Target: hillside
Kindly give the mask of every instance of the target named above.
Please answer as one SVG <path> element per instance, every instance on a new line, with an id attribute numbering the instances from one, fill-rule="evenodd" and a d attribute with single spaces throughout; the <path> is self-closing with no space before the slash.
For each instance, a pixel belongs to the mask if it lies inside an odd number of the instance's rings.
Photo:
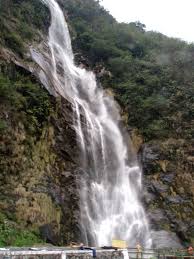
<path id="1" fill-rule="evenodd" d="M 193 176 L 194 158 L 194 85 L 194 45 L 153 32 L 145 32 L 145 25 L 138 22 L 127 24 L 120 24 L 100 6 L 99 1 L 89 0 L 59 0 L 68 22 L 77 63 L 94 71 L 100 84 L 114 95 L 120 106 L 124 121 L 131 136 L 143 167 L 145 192 L 144 201 L 149 216 L 152 229 L 173 232 L 180 238 L 184 245 L 194 241 L 194 180 Z M 48 10 L 37 0 L 0 0 L 0 107 L 0 141 L 1 145 L 0 154 L 0 186 L 1 190 L 0 201 L 0 245 L 14 245 L 39 243 L 41 238 L 46 241 L 55 244 L 66 244 L 72 241 L 79 241 L 79 229 L 78 198 L 74 190 L 81 171 L 76 147 L 75 134 L 69 126 L 71 122 L 71 108 L 66 101 L 52 97 L 41 85 L 37 76 L 37 67 L 31 60 L 29 48 L 45 40 L 48 30 L 50 18 Z"/>

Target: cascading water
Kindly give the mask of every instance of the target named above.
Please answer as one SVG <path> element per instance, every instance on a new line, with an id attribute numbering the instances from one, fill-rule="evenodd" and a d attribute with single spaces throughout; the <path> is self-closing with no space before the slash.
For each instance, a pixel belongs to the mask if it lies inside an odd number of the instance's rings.
<path id="1" fill-rule="evenodd" d="M 126 240 L 130 247 L 134 247 L 137 241 L 146 247 L 150 247 L 151 243 L 147 220 L 142 206 L 139 201 L 138 195 L 141 190 L 141 172 L 135 157 L 130 158 L 127 146 L 118 125 L 120 118 L 116 105 L 111 97 L 105 94 L 105 92 L 98 88 L 94 74 L 78 67 L 74 64 L 74 60 L 68 28 L 63 14 L 56 0 L 40 0 L 49 7 L 52 19 L 49 31 L 49 37 L 48 44 L 50 51 L 50 57 L 45 58 L 45 53 L 41 54 L 32 50 L 32 57 L 39 65 L 41 70 L 39 75 L 43 83 L 47 88 L 52 85 L 52 92 L 56 95 L 61 95 L 71 103 L 74 111 L 74 126 L 80 146 L 80 153 L 82 157 L 82 166 L 85 172 L 80 189 L 80 196 L 81 226 L 84 243 L 96 246 L 111 245 L 111 239 L 119 239 Z"/>

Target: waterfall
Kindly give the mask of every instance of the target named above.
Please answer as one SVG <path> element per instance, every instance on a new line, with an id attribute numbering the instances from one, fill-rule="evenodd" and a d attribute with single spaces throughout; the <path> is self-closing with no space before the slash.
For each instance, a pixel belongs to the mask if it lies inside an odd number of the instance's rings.
<path id="1" fill-rule="evenodd" d="M 74 120 L 74 128 L 76 132 L 80 149 L 80 153 L 84 175 L 81 182 L 80 191 L 80 225 L 83 237 L 83 242 L 88 245 L 99 246 L 111 245 L 111 239 L 117 239 L 126 240 L 128 245 L 132 248 L 138 242 L 147 247 L 151 247 L 151 240 L 146 216 L 143 208 L 139 200 L 139 195 L 141 192 L 141 171 L 135 157 L 129 155 L 128 144 L 128 140 L 123 135 L 119 127 L 119 123 L 121 120 L 117 107 L 112 97 L 108 96 L 103 90 L 98 87 L 94 73 L 85 70 L 75 65 L 68 28 L 63 13 L 56 0 L 40 0 L 50 9 L 51 15 L 51 25 L 49 31 L 48 45 L 50 54 L 43 53 L 41 54 L 36 51 L 32 51 L 32 57 L 41 68 L 39 75 L 44 85 L 55 95 L 59 95 L 71 102 L 73 108 Z"/>

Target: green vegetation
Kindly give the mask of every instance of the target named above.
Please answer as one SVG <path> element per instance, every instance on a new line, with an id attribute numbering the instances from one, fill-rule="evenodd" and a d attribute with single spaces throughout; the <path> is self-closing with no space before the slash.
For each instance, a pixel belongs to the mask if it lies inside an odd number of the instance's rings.
<path id="1" fill-rule="evenodd" d="M 66 11 L 69 22 L 73 40 L 73 45 L 76 53 L 81 51 L 83 56 L 87 58 L 89 66 L 94 68 L 98 66 L 104 67 L 112 73 L 112 77 L 104 76 L 101 80 L 104 87 L 113 88 L 116 98 L 128 114 L 128 124 L 132 127 L 137 127 L 147 141 L 156 138 L 163 138 L 172 136 L 181 137 L 186 135 L 186 138 L 193 138 L 193 130 L 188 127 L 188 123 L 192 123 L 194 89 L 193 87 L 194 75 L 193 65 L 194 45 L 186 43 L 180 40 L 167 37 L 159 33 L 145 31 L 145 25 L 137 22 L 126 24 L 122 23 L 118 24 L 110 14 L 109 14 L 100 6 L 99 1 L 83 0 L 66 0 L 61 2 Z"/>
<path id="2" fill-rule="evenodd" d="M 91 0 L 60 0 L 59 2 L 62 6 L 67 17 L 72 37 L 72 41 L 74 50 L 77 54 L 77 62 L 82 61 L 95 70 L 96 67 L 104 67 L 113 74 L 111 77 L 106 75 L 100 78 L 104 87 L 113 88 L 116 98 L 128 115 L 128 124 L 132 127 L 137 127 L 146 140 L 150 140 L 154 138 L 164 138 L 171 135 L 181 136 L 186 133 L 187 138 L 193 138 L 194 132 L 187 125 L 188 121 L 191 121 L 193 114 L 193 101 L 194 91 L 193 86 L 194 76 L 193 65 L 194 45 L 186 43 L 177 39 L 169 38 L 159 33 L 145 31 L 145 25 L 139 22 L 135 22 L 127 24 L 121 23 L 117 23 L 112 16 L 101 7 L 99 1 Z M 0 43 L 11 49 L 19 55 L 23 56 L 25 52 L 27 43 L 40 40 L 41 34 L 47 31 L 49 24 L 49 13 L 46 7 L 37 0 L 8 0 L 2 0 L 0 4 Z M 33 114 L 38 113 L 34 109 Z"/>
<path id="3" fill-rule="evenodd" d="M 5 121 L 1 119 L 0 120 L 0 133 L 4 132 L 7 128 L 7 124 L 6 121 Z"/>
<path id="4" fill-rule="evenodd" d="M 41 36 L 39 29 L 43 29 L 44 31 L 48 27 L 49 17 L 47 10 L 45 6 L 40 4 L 39 0 L 26 0 L 28 1 L 20 0 L 15 1 L 13 0 L 1 0 L 0 3 L 0 44 L 7 47 L 13 51 L 21 57 L 24 57 L 24 53 L 26 52 L 26 46 L 30 41 L 38 40 Z"/>
<path id="5" fill-rule="evenodd" d="M 4 75 L 5 74 L 0 74 L 0 98 L 1 106 L 8 108 L 7 112 L 18 114 L 19 117 L 26 127 L 27 131 L 33 133 L 35 130 L 36 132 L 40 131 L 44 124 L 48 119 L 48 117 L 52 110 L 48 93 L 36 83 L 32 82 L 29 77 L 18 74 L 11 78 L 11 79 Z M 2 119 L 0 122 L 0 131 L 6 130 L 6 121 Z"/>
<path id="6" fill-rule="evenodd" d="M 0 214 L 0 247 L 11 246 L 19 246 L 17 247 L 24 246 L 31 246 L 35 244 L 43 243 L 43 242 L 40 238 L 37 233 L 32 232 L 28 230 L 21 229 L 17 226 L 15 222 L 11 221 L 5 217 L 1 212 Z"/>

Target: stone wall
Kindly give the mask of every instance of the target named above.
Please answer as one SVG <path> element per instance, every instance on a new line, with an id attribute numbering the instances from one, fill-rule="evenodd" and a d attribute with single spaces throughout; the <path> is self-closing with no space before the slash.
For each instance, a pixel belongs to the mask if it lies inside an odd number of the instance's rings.
<path id="1" fill-rule="evenodd" d="M 31 253 L 31 255 L 29 251 L 26 252 L 26 255 L 24 251 L 23 250 L 22 255 L 18 253 L 17 251 L 15 255 L 13 251 L 10 253 L 0 254 L 0 259 L 91 259 L 95 257 L 92 256 L 92 252 L 87 251 L 81 252 L 77 251 L 75 252 L 71 251 L 73 252 L 57 252 L 55 251 L 52 255 L 52 252 L 47 252 L 47 254 L 43 252 L 38 252 L 38 254 L 37 254 L 34 252 Z M 97 251 L 96 257 L 95 258 L 98 259 L 123 259 L 124 257 L 122 251 L 107 251 L 105 252 L 101 251 Z"/>

